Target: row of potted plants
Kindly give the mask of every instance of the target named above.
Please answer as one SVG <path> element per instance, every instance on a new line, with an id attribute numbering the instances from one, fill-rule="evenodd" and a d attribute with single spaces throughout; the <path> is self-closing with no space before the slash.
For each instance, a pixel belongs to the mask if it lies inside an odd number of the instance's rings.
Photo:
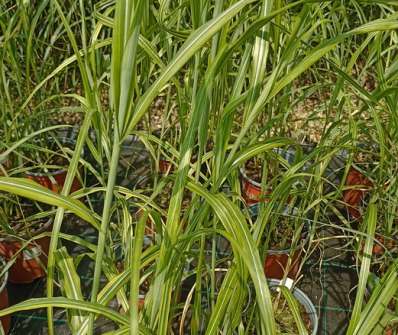
<path id="1" fill-rule="evenodd" d="M 278 220 L 277 229 L 269 234 L 269 239 L 272 243 L 266 253 L 264 264 L 264 270 L 267 277 L 280 279 L 288 277 L 297 279 L 302 263 L 302 257 L 305 252 L 304 248 L 309 239 L 308 234 L 311 229 L 311 220 L 303 219 L 300 228 L 287 221 L 294 221 L 294 208 L 291 204 L 284 207 L 282 218 Z M 362 213 L 366 207 L 366 196 L 370 193 L 373 183 L 356 168 L 352 166 L 348 167 L 347 176 L 343 179 L 344 171 L 346 167 L 347 154 L 343 153 L 329 163 L 329 167 L 325 171 L 325 178 L 338 187 L 340 182 L 344 181 L 341 203 L 343 203 L 342 214 L 346 213 L 348 219 L 352 221 L 352 227 L 357 229 L 357 222 L 361 220 Z M 277 177 L 278 172 L 287 170 L 279 161 L 276 168 L 267 162 L 266 172 L 267 176 L 266 182 L 262 185 L 262 176 L 265 160 L 255 158 L 247 162 L 241 170 L 242 190 L 243 197 L 250 210 L 252 219 L 257 220 L 262 203 L 269 203 L 272 193 L 271 185 L 275 185 L 272 179 Z M 295 150 L 274 150 L 274 153 L 280 155 L 283 161 L 289 165 L 293 164 L 295 160 Z M 164 174 L 169 174 L 172 166 L 166 159 L 159 163 L 159 170 Z M 377 236 L 377 242 L 373 248 L 373 254 L 379 254 L 380 244 L 384 245 L 386 241 L 382 236 Z M 294 247 L 290 247 L 294 238 L 288 234 L 302 231 L 299 235 L 299 241 Z M 311 168 L 310 163 L 306 163 L 301 170 L 307 171 Z M 385 246 L 390 247 L 394 244 L 392 239 Z M 390 334 L 388 327 L 385 334 Z M 277 173 L 272 173 L 273 168 Z"/>
<path id="2" fill-rule="evenodd" d="M 309 219 L 300 219 L 301 233 L 298 238 L 295 248 L 290 248 L 294 237 L 288 234 L 297 232 L 297 224 L 292 230 L 292 224 L 295 220 L 294 207 L 290 204 L 283 208 L 276 228 L 269 236 L 268 240 L 269 246 L 264 263 L 264 270 L 267 278 L 281 279 L 285 277 L 296 278 L 300 269 L 305 246 L 308 241 L 308 233 L 310 229 Z M 15 258 L 15 262 L 10 270 L 9 281 L 16 283 L 23 283 L 30 282 L 45 275 L 45 267 L 49 241 L 48 237 L 35 238 L 33 242 L 24 245 L 18 241 L 4 241 L 0 245 L 0 253 L 8 260 Z M 262 205 L 270 197 L 272 190 L 264 192 L 261 187 L 262 171 L 263 165 L 254 159 L 241 168 L 243 197 L 249 207 L 250 216 L 254 222 L 259 216 Z M 346 180 L 347 189 L 343 194 L 343 199 L 347 207 L 347 211 L 352 218 L 360 219 L 359 211 L 367 190 L 371 187 L 372 183 L 356 169 L 350 167 Z M 58 193 L 63 185 L 67 161 L 64 162 L 65 167 L 53 173 L 45 172 L 28 173 L 29 178 Z M 295 155 L 294 150 L 275 150 L 275 154 L 280 156 L 285 161 L 269 167 L 268 182 L 276 177 L 281 170 L 286 171 L 286 162 L 289 166 L 294 163 Z M 31 223 L 29 229 L 30 240 L 51 228 L 51 219 L 43 224 L 36 230 L 31 228 L 35 222 Z M 164 175 L 168 175 L 172 171 L 170 162 L 162 159 L 159 163 L 159 171 Z M 25 209 L 20 214 L 8 213 L 8 217 L 21 217 L 25 220 L 26 215 L 29 211 Z M 72 191 L 78 190 L 81 186 L 77 179 Z M 147 235 L 154 231 L 153 225 L 146 230 Z M 15 229 L 19 227 L 17 221 L 9 225 Z M 308 163 L 303 169 L 309 168 Z M 23 240 L 29 240 L 25 235 Z"/>
<path id="3" fill-rule="evenodd" d="M 212 332 L 248 332 L 240 326 L 242 301 L 247 300 L 245 284 L 253 282 L 256 295 L 248 310 L 256 332 L 274 334 L 274 318 L 264 275 L 261 270 L 261 262 L 270 256 L 269 247 L 285 248 L 292 242 L 299 246 L 306 237 L 307 220 L 318 220 L 320 206 L 330 198 L 341 204 L 346 185 L 324 187 L 317 181 L 328 176 L 322 163 L 315 159 L 318 171 L 314 179 L 304 165 L 294 171 L 286 165 L 287 159 L 270 159 L 275 152 L 267 152 L 257 183 L 262 186 L 257 194 L 247 193 L 245 205 L 240 201 L 241 191 L 236 177 L 243 162 L 236 164 L 234 155 L 249 141 L 253 144 L 262 136 L 273 139 L 298 126 L 305 128 L 295 133 L 324 140 L 333 132 L 338 137 L 355 137 L 361 126 L 384 130 L 376 114 L 386 116 L 386 129 L 380 141 L 395 137 L 396 119 L 395 89 L 396 85 L 395 56 L 395 35 L 394 6 L 385 1 L 362 5 L 355 2 L 325 2 L 320 4 L 309 1 L 283 2 L 241 0 L 221 1 L 178 1 L 155 2 L 133 1 L 96 1 L 64 3 L 60 1 L 45 1 L 39 6 L 25 2 L 16 6 L 7 2 L 3 6 L 1 40 L 3 44 L 0 100 L 13 129 L 6 134 L 12 145 L 16 131 L 29 134 L 33 127 L 19 131 L 19 125 L 34 124 L 39 110 L 43 119 L 49 118 L 49 102 L 61 103 L 64 98 L 76 101 L 83 119 L 78 144 L 80 149 L 87 142 L 99 165 L 100 190 L 104 199 L 100 204 L 102 212 L 93 219 L 99 237 L 95 247 L 95 270 L 89 303 L 85 297 L 66 293 L 61 308 L 72 309 L 76 323 L 89 314 L 88 333 L 92 330 L 96 315 L 104 313 L 118 325 L 118 332 L 135 334 L 148 329 L 163 335 L 168 334 L 170 324 L 176 316 L 173 291 L 186 271 L 178 260 L 190 252 L 188 239 L 205 245 L 207 234 L 228 236 L 236 254 L 227 270 L 232 290 L 225 296 L 224 307 L 213 297 Z M 152 132 L 153 106 L 160 110 L 162 127 L 176 134 L 178 164 L 159 168 L 167 174 L 177 165 L 176 173 L 169 177 L 173 185 L 163 193 L 171 194 L 171 201 L 157 211 L 168 210 L 167 219 L 155 225 L 161 237 L 154 246 L 152 297 L 142 319 L 137 312 L 138 285 L 140 280 L 141 255 L 135 235 L 130 228 L 138 227 L 119 192 L 123 186 L 128 188 L 129 196 L 139 198 L 144 209 L 152 199 L 150 186 L 135 193 L 128 180 L 118 181 L 120 151 L 124 140 L 146 123 Z M 206 139 L 215 136 L 214 173 L 206 176 L 206 166 L 188 167 L 206 153 Z M 59 237 L 58 230 L 63 219 L 63 210 L 58 208 L 54 223 L 50 257 L 49 278 L 62 270 L 53 257 Z M 38 300 L 35 306 L 48 308 L 49 333 L 54 334 L 53 308 L 59 307 L 59 298 L 53 299 L 53 280 L 47 282 L 47 300 Z M 125 260 L 122 285 L 113 270 L 116 229 L 120 232 Z M 106 309 L 107 297 L 117 296 L 131 316 L 112 313 Z M 205 272 L 202 257 L 197 257 L 197 297 Z M 32 163 L 33 167 L 61 165 L 46 158 Z M 196 188 L 186 207 L 181 205 L 187 187 Z M 258 161 L 254 159 L 244 167 L 244 174 L 253 180 L 249 170 L 257 167 Z M 87 136 L 89 125 L 94 126 L 98 136 L 94 145 Z M 59 192 L 61 182 L 54 177 L 45 186 Z M 200 303 L 195 300 L 196 322 L 202 321 Z M 314 135 L 306 127 L 313 119 L 317 128 Z M 227 183 L 230 193 L 226 197 L 218 191 Z M 79 174 L 76 163 L 71 165 L 69 176 Z M 286 298 L 282 305 L 292 301 L 285 289 L 279 289 Z M 308 203 L 302 204 L 297 200 L 307 191 Z M 119 220 L 114 213 L 120 206 L 125 210 Z M 107 291 L 101 291 L 101 281 L 105 274 Z M 348 210 L 349 220 L 361 225 L 360 218 L 353 219 Z M 245 208 L 257 204 L 257 214 Z M 294 108 L 312 101 L 309 108 Z M 290 274 L 291 263 L 281 268 Z M 79 277 L 70 282 L 80 288 Z M 296 250 L 290 247 L 290 263 Z M 79 149 L 73 155 L 73 163 L 80 154 Z M 346 174 L 351 163 L 343 166 Z M 363 78 L 366 82 L 366 90 L 362 88 Z M 129 287 L 131 302 L 127 301 Z"/>
<path id="4" fill-rule="evenodd" d="M 1 201 L 1 228 L 0 255 L 12 263 L 8 279 L 14 283 L 29 283 L 46 275 L 45 268 L 50 238 L 45 234 L 52 230 L 52 219 L 45 215 L 51 207 L 20 197 L 3 195 Z M 61 191 L 64 184 L 69 163 L 67 150 L 73 150 L 75 128 L 69 128 L 52 135 L 48 134 L 37 139 L 35 138 L 21 150 L 25 151 L 23 167 L 10 166 L 6 174 L 12 176 L 21 175 L 57 193 Z M 72 186 L 72 193 L 83 187 L 76 177 Z"/>
<path id="5" fill-rule="evenodd" d="M 311 224 L 310 220 L 303 216 L 295 206 L 295 198 L 290 196 L 286 198 L 286 204 L 274 204 L 272 194 L 278 186 L 282 175 L 299 160 L 299 156 L 303 152 L 298 152 L 294 146 L 286 149 L 275 149 L 266 157 L 254 157 L 248 160 L 240 170 L 242 195 L 248 207 L 252 222 L 263 220 L 269 210 L 267 206 L 271 207 L 272 215 L 268 214 L 267 232 L 261 243 L 265 246 L 264 271 L 267 278 L 275 278 L 270 280 L 270 287 L 273 292 L 274 285 L 278 285 L 280 281 L 292 284 L 294 280 L 298 278 L 302 265 L 303 257 L 309 247 L 308 243 L 310 238 Z M 292 292 L 297 300 L 302 321 L 308 334 L 316 334 L 318 330 L 318 313 L 312 301 L 300 289 L 294 288 Z M 291 312 L 281 308 L 275 312 L 277 320 L 284 320 L 288 325 L 277 324 L 278 332 L 283 333 L 294 332 L 295 326 L 289 323 L 294 323 L 294 319 L 288 316 Z M 273 293 L 273 297 L 276 301 L 276 306 L 288 306 L 288 304 L 279 301 L 279 297 Z M 306 162 L 302 168 L 303 172 L 310 169 L 310 163 Z M 303 149 L 308 149 L 305 145 Z"/>
<path id="6" fill-rule="evenodd" d="M 378 167 L 376 154 L 380 149 L 374 145 L 362 144 L 362 150 L 356 156 L 354 160 L 353 165 L 349 168 L 346 179 L 346 184 L 347 188 L 343 194 L 343 200 L 346 205 L 347 214 L 352 223 L 351 227 L 356 230 L 365 231 L 366 225 L 364 221 L 369 202 L 372 195 L 376 193 L 380 199 L 380 204 L 378 212 L 375 233 L 373 239 L 371 254 L 371 263 L 367 286 L 367 295 L 376 294 L 389 272 L 394 271 L 394 265 L 398 256 L 398 217 L 394 198 L 395 192 L 395 188 L 393 180 L 394 172 L 389 175 L 378 175 L 377 172 Z M 398 310 L 398 295 L 393 293 L 393 297 L 387 304 L 387 313 L 396 314 Z M 398 322 L 393 322 L 392 324 L 382 325 L 384 329 L 384 334 L 391 335 L 398 332 Z M 363 258 L 363 238 L 357 238 L 355 257 Z"/>
<path id="7" fill-rule="evenodd" d="M 262 241 L 261 243 L 268 246 L 264 263 L 264 270 L 266 277 L 270 279 L 269 283 L 272 290 L 275 290 L 278 285 L 286 286 L 292 285 L 293 280 L 297 278 L 302 265 L 302 259 L 309 240 L 309 233 L 311 229 L 310 221 L 305 218 L 298 216 L 298 211 L 293 204 L 288 203 L 279 210 L 279 214 L 274 212 L 272 213 L 274 218 L 276 218 L 277 224 L 268 236 L 267 241 Z M 242 193 L 246 203 L 246 210 L 252 223 L 254 223 L 263 213 L 263 206 L 265 199 L 260 196 L 262 192 L 260 183 L 249 178 L 246 169 L 241 169 L 242 179 Z M 318 325 L 318 319 L 316 310 L 314 305 L 304 293 L 295 287 L 292 291 L 295 298 L 299 301 L 300 309 L 304 318 L 308 333 L 312 334 L 316 334 Z M 278 321 L 279 332 L 289 331 L 296 328 L 294 320 L 286 317 L 286 311 L 280 310 L 278 312 L 285 316 Z M 161 159 L 158 164 L 160 174 L 166 177 L 173 173 L 173 165 L 168 159 Z M 294 150 L 275 150 L 275 154 L 279 155 L 286 159 L 285 165 L 289 165 L 294 163 Z M 221 239 L 217 248 L 222 251 L 222 257 L 231 255 L 231 249 L 226 240 Z M 276 303 L 282 298 L 277 294 L 272 296 L 275 301 L 276 314 L 281 306 L 286 306 L 286 302 Z M 153 228 L 153 224 L 148 224 L 152 233 L 151 239 L 156 232 Z M 285 167 L 283 171 L 287 171 Z"/>
<path id="8" fill-rule="evenodd" d="M 46 276 L 47 256 L 49 251 L 50 235 L 53 220 L 49 214 L 51 207 L 40 203 L 17 196 L 2 194 L 0 204 L 0 251 L 2 274 L 0 301 L 1 308 L 8 308 L 7 282 L 15 284 L 27 284 Z M 7 158 L 3 175 L 15 176 L 20 175 L 31 180 L 56 193 L 60 193 L 64 184 L 69 163 L 68 156 L 68 150 L 72 150 L 78 129 L 74 127 L 59 130 L 54 134 L 46 134 L 21 144 L 18 156 L 13 153 Z M 10 328 L 10 316 L 1 318 L 3 329 L 6 335 Z M 76 177 L 72 186 L 72 192 L 78 191 L 82 187 L 80 182 Z M 20 157 L 24 158 L 21 163 Z"/>
<path id="9" fill-rule="evenodd" d="M 386 212 L 380 211 L 381 215 L 376 232 L 372 252 L 373 255 L 372 260 L 371 272 L 369 276 L 369 287 L 374 287 L 370 291 L 375 290 L 375 287 L 380 286 L 381 278 L 385 277 L 387 272 L 398 256 L 398 231 L 397 227 L 398 217 L 395 211 L 397 205 L 393 204 L 391 206 L 385 205 Z M 359 229 L 365 213 L 370 196 L 375 190 L 373 182 L 365 175 L 366 171 L 359 161 L 355 161 L 353 165 L 348 169 L 344 184 L 344 189 L 342 195 L 342 211 L 351 223 L 351 229 Z M 302 250 L 292 249 L 288 250 L 281 250 L 268 252 L 265 261 L 265 271 L 267 275 L 272 275 L 279 278 L 287 271 L 287 277 L 296 278 L 301 260 Z M 249 177 L 245 169 L 241 170 L 242 178 L 242 187 L 245 199 L 249 204 L 254 202 L 267 201 L 267 196 L 269 197 L 271 190 L 263 191 L 260 181 L 261 177 L 255 173 L 257 180 Z M 335 160 L 333 165 L 334 173 L 329 173 L 327 177 L 333 176 L 332 182 L 337 186 L 340 181 L 336 176 L 341 175 L 344 168 L 344 157 L 339 157 L 337 162 L 340 163 L 337 167 Z M 388 308 L 392 316 L 398 311 L 397 296 L 389 303 Z M 398 326 L 395 322 L 394 325 L 386 325 L 383 334 L 389 335 L 398 331 Z M 291 153 L 285 151 L 284 155 L 286 160 L 292 162 L 294 158 Z M 389 181 L 380 183 L 383 185 L 383 191 L 388 191 Z M 272 269 L 279 266 L 279 273 L 272 272 Z M 390 223 L 388 232 L 382 228 L 387 226 L 388 220 Z M 358 244 L 357 250 L 361 253 L 362 244 Z M 304 245 L 305 239 L 305 234 L 301 240 Z M 369 163 L 364 166 L 369 168 Z M 392 195 L 391 199 L 395 199 Z M 358 164 L 359 168 L 355 166 Z"/>

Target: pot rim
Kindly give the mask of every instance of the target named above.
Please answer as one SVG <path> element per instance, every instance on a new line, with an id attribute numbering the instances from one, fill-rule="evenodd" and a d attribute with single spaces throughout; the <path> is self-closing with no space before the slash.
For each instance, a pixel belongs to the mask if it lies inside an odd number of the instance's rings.
<path id="1" fill-rule="evenodd" d="M 290 147 L 286 148 L 282 148 L 278 147 L 280 148 L 275 148 L 272 150 L 275 154 L 279 155 L 286 160 L 291 164 L 291 161 L 294 161 L 296 151 L 292 148 Z M 261 188 L 261 183 L 257 182 L 252 179 L 247 175 L 245 167 L 244 166 L 239 169 L 241 174 L 245 180 L 246 180 L 256 187 Z"/>
<path id="2" fill-rule="evenodd" d="M 340 183 L 338 175 L 339 170 L 344 169 L 344 166 L 336 168 L 334 167 L 332 168 L 329 166 L 332 161 L 339 162 L 345 162 L 347 158 L 347 152 L 343 149 L 338 152 L 332 159 L 329 163 L 325 170 L 325 178 L 329 179 L 329 178 L 333 179 L 336 184 Z M 274 152 L 284 158 L 291 164 L 291 161 L 294 161 L 295 156 L 295 152 L 294 147 L 289 147 L 287 148 L 277 148 L 273 149 Z M 247 175 L 245 167 L 244 166 L 239 169 L 241 174 L 244 179 L 256 187 L 261 188 L 261 183 L 257 182 L 252 179 Z M 307 161 L 303 167 L 304 170 L 308 169 L 312 165 L 311 161 Z M 306 146 L 314 148 L 311 144 L 299 144 L 303 147 L 307 147 Z"/>
<path id="3" fill-rule="evenodd" d="M 33 167 L 31 172 L 31 170 L 25 171 L 25 174 L 30 176 L 43 177 L 53 176 L 58 175 L 67 171 L 68 170 L 68 166 L 52 171 L 46 172 L 48 173 L 42 172 L 34 172 L 32 171 L 38 167 L 34 166 Z M 61 143 L 66 144 L 76 144 L 76 140 L 74 139 L 69 138 L 61 136 L 58 139 Z M 85 149 L 83 146 L 80 156 L 81 158 L 84 157 L 85 153 Z M 52 142 L 56 142 L 53 139 Z"/>
<path id="4" fill-rule="evenodd" d="M 298 244 L 296 248 L 294 248 L 278 250 L 271 249 L 266 252 L 266 255 L 277 255 L 290 254 L 291 251 L 295 251 L 296 252 L 301 248 L 302 248 L 305 243 L 301 242 L 302 243 Z"/>
<path id="5" fill-rule="evenodd" d="M 50 227 L 53 222 L 53 218 L 49 218 L 37 232 L 35 232 L 34 236 L 33 236 L 29 238 L 25 235 L 18 239 L 11 237 L 0 237 L 0 243 L 4 242 L 7 243 L 13 243 L 17 242 L 20 243 L 22 239 L 24 239 L 28 240 L 35 236 L 36 236 L 46 231 L 48 227 Z"/>
<path id="6" fill-rule="evenodd" d="M 276 288 L 278 286 L 283 286 L 287 287 L 298 301 L 304 308 L 311 321 L 312 329 L 312 335 L 316 335 L 319 325 L 319 319 L 316 308 L 314 304 L 308 296 L 303 291 L 296 287 L 290 288 L 289 287 L 284 280 L 275 279 L 271 278 L 267 279 L 270 289 Z"/>
<path id="7" fill-rule="evenodd" d="M 241 167 L 240 170 L 240 172 L 243 178 L 244 179 L 251 184 L 259 188 L 261 188 L 262 184 L 255 181 L 249 177 L 248 176 L 246 173 L 246 169 L 243 167 Z"/>
<path id="8" fill-rule="evenodd" d="M 53 171 L 50 171 L 46 173 L 44 172 L 38 172 L 26 171 L 25 174 L 29 176 L 38 177 L 46 177 L 59 175 L 68 171 L 64 168 Z"/>

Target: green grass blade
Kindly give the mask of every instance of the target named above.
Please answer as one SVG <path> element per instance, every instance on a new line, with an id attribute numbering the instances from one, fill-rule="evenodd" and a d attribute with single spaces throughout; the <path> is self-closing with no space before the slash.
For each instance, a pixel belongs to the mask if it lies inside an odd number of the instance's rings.
<path id="1" fill-rule="evenodd" d="M 83 301 L 78 300 L 74 300 L 62 297 L 55 297 L 53 298 L 41 298 L 29 299 L 8 308 L 0 310 L 0 317 L 21 311 L 25 311 L 38 309 L 48 307 L 63 308 L 89 312 L 96 314 L 101 315 L 121 325 L 128 325 L 129 323 L 128 318 L 115 311 L 110 308 L 104 306 L 97 303 L 91 303 Z"/>
<path id="2" fill-rule="evenodd" d="M 84 299 L 83 295 L 81 290 L 80 279 L 76 271 L 74 263 L 72 257 L 68 253 L 65 247 L 64 247 L 56 251 L 56 256 L 55 256 L 58 268 L 60 269 L 61 279 L 61 287 L 65 294 L 66 298 L 83 301 Z M 83 321 L 83 317 L 80 311 L 69 310 L 69 315 L 71 326 L 72 332 L 75 333 L 78 328 L 79 328 Z"/>
<path id="3" fill-rule="evenodd" d="M 255 242 L 248 229 L 246 219 L 237 206 L 230 201 L 222 194 L 214 194 L 210 193 L 200 186 L 192 182 L 188 182 L 187 187 L 192 191 L 205 198 L 212 208 L 214 212 L 230 234 L 232 239 L 230 242 L 237 246 L 236 250 L 249 271 L 256 290 L 256 297 L 260 312 L 260 316 L 262 325 L 267 334 L 275 334 L 275 324 L 270 293 L 266 281 L 262 264 L 258 250 L 255 245 Z"/>
<path id="4" fill-rule="evenodd" d="M 92 224 L 96 229 L 100 229 L 97 221 L 89 209 L 86 207 L 79 201 L 75 199 L 55 193 L 31 180 L 24 178 L 0 177 L 0 190 L 2 191 L 11 193 L 37 201 L 56 206 L 69 210 L 84 220 Z"/>
<path id="5" fill-rule="evenodd" d="M 147 110 L 153 100 L 158 94 L 164 86 L 188 61 L 201 47 L 230 20 L 246 6 L 251 3 L 255 2 L 255 0 L 241 0 L 228 8 L 217 17 L 213 19 L 196 30 L 186 41 L 175 57 L 167 67 L 161 74 L 156 81 L 145 93 L 138 102 L 132 117 L 128 123 L 126 129 L 121 133 L 125 136 L 133 130 Z"/>
<path id="6" fill-rule="evenodd" d="M 353 309 L 349 326 L 347 331 L 347 335 L 353 334 L 361 315 L 361 311 L 363 306 L 363 301 L 366 289 L 366 286 L 370 268 L 373 245 L 374 236 L 376 227 L 377 219 L 377 205 L 373 202 L 371 202 L 368 207 L 365 221 L 367 229 L 367 235 L 363 252 L 362 262 L 360 271 L 358 284 L 355 302 Z M 358 252 L 362 252 L 361 250 Z"/>
<path id="7" fill-rule="evenodd" d="M 131 268 L 132 270 L 130 286 L 130 334 L 132 335 L 137 334 L 139 328 L 138 311 L 139 290 L 141 262 L 142 248 L 143 244 L 145 227 L 147 223 L 148 213 L 144 210 L 136 226 L 131 258 Z"/>
<path id="8" fill-rule="evenodd" d="M 372 331 L 385 315 L 389 314 L 388 307 L 391 301 L 398 291 L 398 260 L 396 260 L 390 267 L 379 283 L 374 289 L 360 316 L 357 321 L 356 326 L 352 334 L 361 335 L 373 334 Z"/>
<path id="9" fill-rule="evenodd" d="M 292 314 L 296 323 L 299 334 L 300 335 L 308 335 L 308 332 L 305 326 L 300 313 L 300 308 L 296 299 L 292 293 L 288 288 L 284 286 L 280 286 L 279 288 L 283 294 L 283 295 L 288 303 L 290 311 Z"/>

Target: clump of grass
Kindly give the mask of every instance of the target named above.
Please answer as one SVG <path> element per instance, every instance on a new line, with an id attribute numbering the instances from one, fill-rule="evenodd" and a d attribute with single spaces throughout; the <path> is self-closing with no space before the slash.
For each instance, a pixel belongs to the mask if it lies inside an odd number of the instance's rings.
<path id="1" fill-rule="evenodd" d="M 30 308 L 48 308 L 49 335 L 55 334 L 53 309 L 59 307 L 71 310 L 71 328 L 74 333 L 93 333 L 96 316 L 101 315 L 115 322 L 117 332 L 134 334 L 152 332 L 162 335 L 170 332 L 172 322 L 188 309 L 192 310 L 191 334 L 242 331 L 242 311 L 249 293 L 245 283 L 251 281 L 256 289 L 255 331 L 269 335 L 277 333 L 277 319 L 288 314 L 285 305 L 275 310 L 260 259 L 269 228 L 277 225 L 276 209 L 289 201 L 296 205 L 301 218 L 310 214 L 316 224 L 331 210 L 344 220 L 338 210 L 346 176 L 359 141 L 366 136 L 377 144 L 376 162 L 368 175 L 377 187 L 372 193 L 368 217 L 358 229 L 367 236 L 365 250 L 371 250 L 371 238 L 376 232 L 373 204 L 377 203 L 376 194 L 382 195 L 386 177 L 395 171 L 397 115 L 396 94 L 396 5 L 390 2 L 338 2 L 233 0 L 229 1 L 76 1 L 66 4 L 56 0 L 33 3 L 5 1 L 0 5 L 0 108 L 3 123 L 0 164 L 13 153 L 14 176 L 27 161 L 33 161 L 34 151 L 21 155 L 21 148 L 38 135 L 37 130 L 54 121 L 54 109 L 59 115 L 69 108 L 79 112 L 79 132 L 69 163 L 68 174 L 61 195 L 56 195 L 24 180 L 0 176 L 0 189 L 57 206 L 48 261 L 47 298 L 14 306 L 0 314 Z M 239 167 L 257 157 L 271 157 L 275 150 L 296 146 L 309 138 L 315 150 L 281 169 L 270 170 L 272 177 L 277 176 L 262 218 L 249 225 L 241 209 Z M 132 134 L 137 134 L 155 161 L 165 154 L 173 159 L 173 172 L 136 185 L 122 184 L 118 178 L 123 144 Z M 72 241 L 91 251 L 88 256 L 95 265 L 89 301 L 84 298 L 75 264 L 61 246 L 64 235 L 60 233 L 66 210 L 71 210 L 94 227 L 99 240 L 94 244 L 74 236 Z M 362 309 L 362 297 L 370 267 L 369 260 L 362 260 L 358 293 L 348 334 L 368 334 L 383 315 L 379 306 L 374 307 L 379 318 L 372 323 L 363 316 L 371 314 L 367 308 Z M 216 290 L 217 238 L 221 235 L 227 238 L 233 251 L 221 288 Z M 91 156 L 84 164 L 96 181 L 71 196 L 70 192 L 85 145 Z M 325 171 L 336 154 L 343 149 L 350 151 L 338 184 L 325 178 Z M 195 264 L 195 286 L 191 294 L 195 298 L 178 304 L 179 287 L 190 264 Z M 149 247 L 143 243 L 147 214 L 156 222 L 157 236 Z M 265 246 L 269 247 L 281 235 L 283 244 L 288 244 L 290 237 L 285 232 L 299 234 L 299 225 L 290 222 Z M 140 282 L 144 274 L 150 279 L 143 309 L 137 309 Z M 202 315 L 201 288 L 207 275 L 209 279 L 209 312 Z M 68 279 L 60 298 L 54 298 L 54 284 L 58 275 Z M 394 275 L 390 274 L 382 288 L 397 289 Z M 389 209 L 395 212 L 396 192 L 389 188 Z M 116 313 L 106 306 L 115 297 L 123 313 Z M 99 194 L 100 211 L 95 211 L 91 201 L 93 194 Z M 144 213 L 138 219 L 129 208 L 131 202 Z M 157 194 L 167 193 L 167 200 L 160 203 Z M 156 164 L 148 158 L 146 173 Z M 9 164 L 3 164 L 3 175 L 9 174 Z M 315 123 L 316 133 L 304 128 Z M 198 253 L 190 254 L 191 246 L 198 246 Z M 388 220 L 388 232 L 397 223 Z M 115 251 L 115 244 L 123 249 L 119 256 Z M 86 200 L 88 204 L 76 201 L 77 196 Z M 210 258 L 205 255 L 210 244 Z"/>

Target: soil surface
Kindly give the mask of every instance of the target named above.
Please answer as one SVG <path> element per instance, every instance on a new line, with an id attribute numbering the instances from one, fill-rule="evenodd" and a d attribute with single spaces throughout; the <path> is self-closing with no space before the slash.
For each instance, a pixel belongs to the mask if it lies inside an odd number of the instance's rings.
<path id="1" fill-rule="evenodd" d="M 304 221 L 300 218 L 298 218 L 291 214 L 279 214 L 275 225 L 272 230 L 271 234 L 269 238 L 269 249 L 274 250 L 284 250 L 290 248 L 293 240 L 296 229 L 292 229 L 292 227 L 297 227 Z M 302 230 L 302 238 L 304 234 Z M 253 220 L 257 219 L 255 217 Z"/>
<path id="2" fill-rule="evenodd" d="M 283 250 L 289 248 L 293 239 L 294 235 L 294 231 L 292 228 L 292 223 L 294 226 L 294 219 L 286 216 L 280 215 L 277 223 L 271 233 L 270 242 L 270 249 L 275 250 Z"/>
<path id="3" fill-rule="evenodd" d="M 262 160 L 258 158 L 250 158 L 245 164 L 245 172 L 248 178 L 258 183 L 261 183 L 262 175 Z"/>
<path id="4" fill-rule="evenodd" d="M 295 321 L 291 313 L 290 308 L 286 300 L 282 294 L 276 292 L 272 292 L 271 295 L 274 306 L 274 310 L 276 323 L 276 334 L 293 335 L 298 334 L 298 329 Z M 305 309 L 297 300 L 297 304 L 299 307 L 300 314 L 304 324 L 309 334 L 311 334 L 312 330 L 312 326 L 310 318 Z"/>
<path id="5" fill-rule="evenodd" d="M 263 165 L 264 159 L 258 157 L 254 157 L 245 162 L 245 172 L 248 178 L 258 183 L 262 183 L 262 179 Z M 276 176 L 280 174 L 280 172 L 285 169 L 277 162 L 269 160 L 267 163 L 267 181 L 271 180 Z"/>

